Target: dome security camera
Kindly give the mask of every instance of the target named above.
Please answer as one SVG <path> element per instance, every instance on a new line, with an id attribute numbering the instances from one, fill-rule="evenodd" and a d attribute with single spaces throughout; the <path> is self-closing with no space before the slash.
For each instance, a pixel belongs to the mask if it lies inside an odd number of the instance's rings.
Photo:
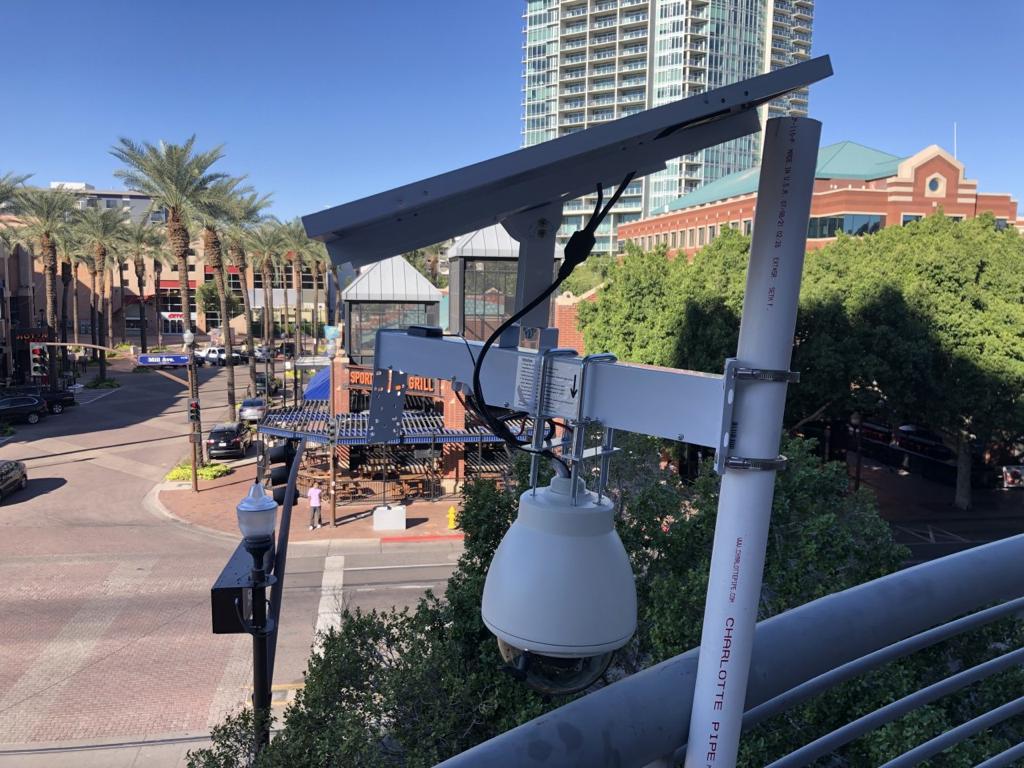
<path id="1" fill-rule="evenodd" d="M 519 515 L 498 547 L 486 577 L 481 612 L 484 623 L 497 638 L 502 657 L 511 665 L 513 673 L 532 687 L 547 694 L 570 694 L 587 688 L 604 673 L 614 652 L 626 644 L 635 631 L 637 610 L 635 582 L 626 551 L 614 528 L 614 509 L 611 500 L 586 491 L 580 479 L 576 506 L 572 503 L 570 478 L 554 477 L 549 486 L 527 491 L 520 498 Z"/>

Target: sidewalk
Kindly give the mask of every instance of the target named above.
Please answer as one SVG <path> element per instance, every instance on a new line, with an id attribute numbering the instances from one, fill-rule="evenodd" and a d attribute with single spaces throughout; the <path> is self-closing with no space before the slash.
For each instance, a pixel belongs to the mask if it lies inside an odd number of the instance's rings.
<path id="1" fill-rule="evenodd" d="M 334 540 L 397 543 L 412 543 L 429 541 L 462 540 L 462 532 L 447 529 L 448 508 L 460 505 L 459 496 L 449 495 L 435 501 L 415 500 L 406 504 L 407 528 L 403 531 L 373 531 L 372 513 L 379 500 L 372 499 L 337 505 L 336 525 L 331 525 L 330 505 L 322 506 L 321 516 L 324 524 L 322 528 L 309 532 L 309 505 L 304 496 L 297 499 L 292 511 L 289 540 L 300 542 Z M 235 507 L 248 491 L 256 476 L 256 463 L 249 463 L 236 467 L 230 475 L 211 481 L 199 480 L 199 493 L 193 493 L 188 483 L 163 483 L 156 495 L 157 504 L 170 516 L 197 527 L 235 537 L 239 536 Z"/>

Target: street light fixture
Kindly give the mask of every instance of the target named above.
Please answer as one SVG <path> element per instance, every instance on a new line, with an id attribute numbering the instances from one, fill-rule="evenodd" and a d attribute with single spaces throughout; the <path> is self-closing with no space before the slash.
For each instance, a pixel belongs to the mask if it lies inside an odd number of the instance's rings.
<path id="1" fill-rule="evenodd" d="M 241 605 L 236 599 L 236 606 L 244 628 L 253 637 L 253 669 L 254 751 L 257 755 L 269 742 L 270 677 L 269 658 L 269 639 L 275 629 L 273 620 L 267 617 L 266 589 L 277 582 L 276 576 L 267 573 L 266 557 L 273 547 L 273 537 L 276 525 L 277 503 L 265 493 L 262 485 L 254 482 L 248 493 L 236 507 L 239 528 L 243 537 L 243 545 L 252 558 L 253 562 L 248 586 L 251 590 L 251 619 L 246 619 Z"/>
<path id="2" fill-rule="evenodd" d="M 854 481 L 854 491 L 859 490 L 861 480 L 862 458 L 862 417 L 858 410 L 850 415 L 850 423 L 854 434 L 856 454 L 856 459 Z"/>

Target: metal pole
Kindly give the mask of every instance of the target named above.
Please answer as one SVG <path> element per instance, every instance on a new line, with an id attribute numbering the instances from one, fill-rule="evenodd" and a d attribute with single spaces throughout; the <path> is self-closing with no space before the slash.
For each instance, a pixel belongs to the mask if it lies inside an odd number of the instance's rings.
<path id="1" fill-rule="evenodd" d="M 776 471 L 769 463 L 762 469 L 728 469 L 722 480 L 685 764 L 686 768 L 733 768 L 736 763 L 759 601 Z M 805 118 L 773 118 L 766 123 L 758 197 L 737 354 L 740 365 L 767 370 L 789 370 L 821 123 Z M 750 460 L 751 467 L 777 459 L 787 386 L 784 381 L 742 383 L 735 391 L 736 444 L 730 456 Z"/>
<path id="2" fill-rule="evenodd" d="M 191 484 L 193 493 L 198 493 L 197 463 L 202 460 L 197 456 L 200 446 L 201 432 L 197 434 L 197 427 L 199 422 L 191 421 Z M 189 359 L 187 367 L 190 398 L 198 401 L 197 373 L 195 368 L 194 347 L 194 342 L 188 346 Z"/>
<path id="3" fill-rule="evenodd" d="M 269 538 L 266 546 L 252 549 L 253 567 L 251 575 L 252 585 L 252 621 L 253 659 L 253 698 L 255 739 L 254 750 L 257 755 L 269 742 L 269 713 L 271 694 L 270 689 L 268 643 L 270 627 L 267 622 L 267 604 L 266 599 L 267 577 L 264 565 L 264 557 L 270 546 Z"/>
<path id="4" fill-rule="evenodd" d="M 857 453 L 855 475 L 854 489 L 855 491 L 859 490 L 861 482 L 862 460 L 862 426 L 859 424 L 856 428 L 856 449 Z"/>

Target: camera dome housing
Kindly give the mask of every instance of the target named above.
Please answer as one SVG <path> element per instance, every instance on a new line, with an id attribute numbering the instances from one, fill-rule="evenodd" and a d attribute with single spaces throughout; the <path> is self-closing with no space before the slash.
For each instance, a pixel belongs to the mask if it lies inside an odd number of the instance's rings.
<path id="1" fill-rule="evenodd" d="M 575 507 L 572 503 L 570 478 L 554 477 L 549 486 L 526 492 L 520 497 L 519 515 L 499 545 L 486 577 L 481 612 L 485 626 L 505 644 L 532 654 L 564 659 L 578 659 L 608 654 L 626 644 L 636 629 L 636 589 L 629 559 L 614 527 L 614 509 L 611 500 L 586 491 L 581 479 Z"/>

